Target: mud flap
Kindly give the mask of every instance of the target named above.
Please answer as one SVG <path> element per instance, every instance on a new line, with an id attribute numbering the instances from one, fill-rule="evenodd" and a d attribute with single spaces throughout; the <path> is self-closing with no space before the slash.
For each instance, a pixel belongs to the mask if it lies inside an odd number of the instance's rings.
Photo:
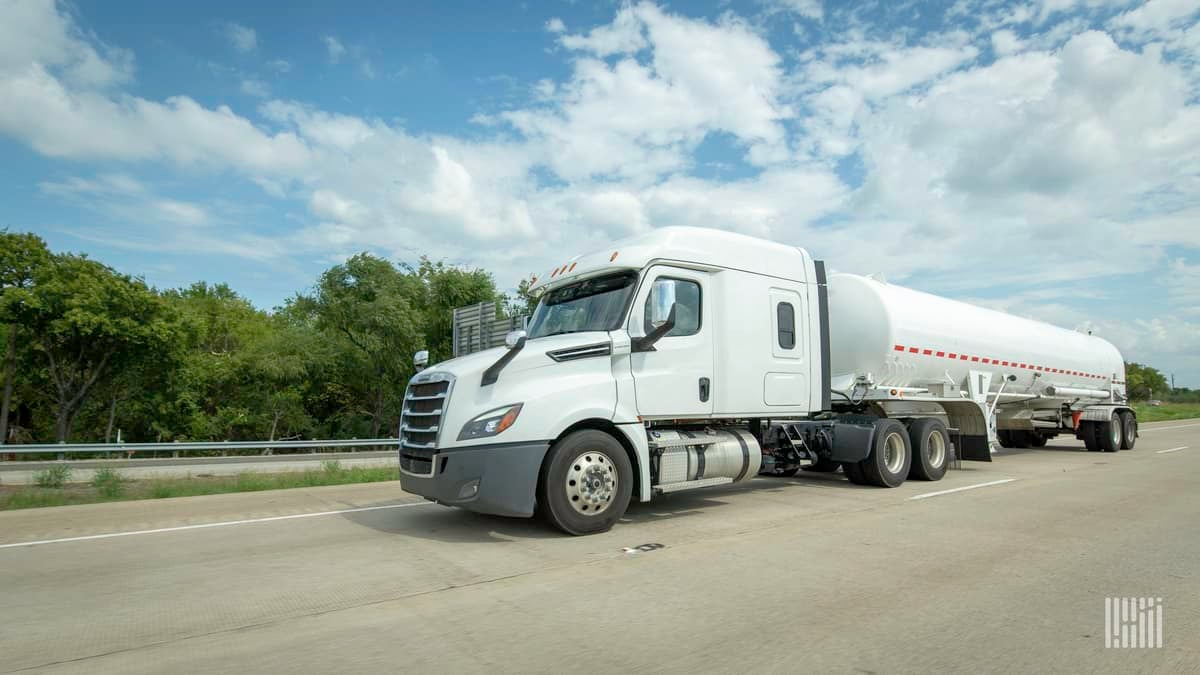
<path id="1" fill-rule="evenodd" d="M 976 461 L 982 461 L 991 462 L 992 460 L 989 443 L 986 436 L 978 435 L 959 434 L 954 437 L 957 459 Z"/>

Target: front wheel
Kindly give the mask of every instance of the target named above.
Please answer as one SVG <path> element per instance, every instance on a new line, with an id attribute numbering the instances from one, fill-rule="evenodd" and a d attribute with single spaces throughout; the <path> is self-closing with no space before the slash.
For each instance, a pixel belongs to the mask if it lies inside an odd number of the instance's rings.
<path id="1" fill-rule="evenodd" d="M 623 446 L 609 434 L 596 430 L 581 430 L 572 433 L 555 443 L 548 455 L 539 488 L 539 500 L 545 519 L 552 525 L 569 534 L 582 535 L 608 531 L 625 512 L 631 499 L 633 479 L 632 466 Z"/>

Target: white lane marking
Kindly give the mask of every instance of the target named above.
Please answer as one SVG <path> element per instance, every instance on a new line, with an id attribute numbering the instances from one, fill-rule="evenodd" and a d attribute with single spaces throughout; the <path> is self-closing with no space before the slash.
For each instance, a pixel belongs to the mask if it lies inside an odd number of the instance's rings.
<path id="1" fill-rule="evenodd" d="M 1018 479 L 1012 478 L 1007 478 L 988 482 L 928 493 L 918 495 L 908 498 L 910 500 L 917 500 L 970 490 L 1013 482 Z"/>
<path id="2" fill-rule="evenodd" d="M 1156 450 L 1156 454 L 1162 454 L 1175 452 L 1183 450 L 1188 449 L 1189 446 L 1182 446 L 1175 448 L 1157 451 Z"/>
<path id="3" fill-rule="evenodd" d="M 1149 427 L 1143 426 L 1139 428 L 1139 433 L 1143 433 L 1151 431 L 1168 430 L 1186 428 L 1200 426 L 1200 423 L 1195 423 L 1193 424 L 1188 424 L 1166 427 Z"/>
<path id="4" fill-rule="evenodd" d="M 411 503 L 352 508 L 338 510 L 229 521 L 131 531 L 32 541 L 4 544 L 0 544 L 0 549 L 94 540 L 141 535 L 211 528 L 317 517 L 340 514 L 429 505 L 433 502 L 417 502 Z"/>

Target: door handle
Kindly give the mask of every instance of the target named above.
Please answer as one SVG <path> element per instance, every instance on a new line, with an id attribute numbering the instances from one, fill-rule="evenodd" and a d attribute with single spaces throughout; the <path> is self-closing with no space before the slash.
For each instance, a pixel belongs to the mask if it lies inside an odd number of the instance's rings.
<path id="1" fill-rule="evenodd" d="M 706 377 L 699 378 L 699 398 L 701 402 L 708 402 L 710 395 L 710 379 Z"/>

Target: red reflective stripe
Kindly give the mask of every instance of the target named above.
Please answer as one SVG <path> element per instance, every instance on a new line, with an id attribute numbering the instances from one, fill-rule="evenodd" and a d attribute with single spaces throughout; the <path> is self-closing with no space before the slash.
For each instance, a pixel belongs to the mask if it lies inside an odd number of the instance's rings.
<path id="1" fill-rule="evenodd" d="M 1004 366 L 1008 366 L 1009 364 L 1009 362 L 1007 361 L 1003 361 L 1001 365 Z"/>
<path id="2" fill-rule="evenodd" d="M 908 351 L 910 352 L 908 353 L 919 353 L 919 349 L 916 347 L 909 347 Z"/>
<path id="3" fill-rule="evenodd" d="M 928 349 L 924 349 L 922 353 L 925 355 L 932 355 L 932 350 Z"/>
<path id="4" fill-rule="evenodd" d="M 898 344 L 894 346 L 894 350 L 902 352 L 905 351 L 905 347 Z"/>
<path id="5" fill-rule="evenodd" d="M 965 355 L 960 355 L 960 360 L 967 360 L 968 358 L 968 356 L 964 354 Z"/>
<path id="6" fill-rule="evenodd" d="M 958 356 L 954 353 L 949 353 L 947 358 L 954 359 Z"/>
<path id="7" fill-rule="evenodd" d="M 938 351 L 936 354 L 937 357 L 944 357 L 946 353 L 943 351 Z"/>

